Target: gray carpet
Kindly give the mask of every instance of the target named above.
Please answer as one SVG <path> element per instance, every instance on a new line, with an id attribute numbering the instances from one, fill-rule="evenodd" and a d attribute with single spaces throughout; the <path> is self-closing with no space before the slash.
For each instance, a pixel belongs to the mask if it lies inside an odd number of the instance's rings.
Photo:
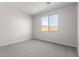
<path id="1" fill-rule="evenodd" d="M 76 48 L 71 47 L 63 45 L 61 45 L 57 44 L 44 41 L 33 39 L 31 40 L 30 40 L 22 42 L 9 45 L 3 46 L 0 47 L 0 56 L 3 57 L 77 57 L 77 52 Z"/>

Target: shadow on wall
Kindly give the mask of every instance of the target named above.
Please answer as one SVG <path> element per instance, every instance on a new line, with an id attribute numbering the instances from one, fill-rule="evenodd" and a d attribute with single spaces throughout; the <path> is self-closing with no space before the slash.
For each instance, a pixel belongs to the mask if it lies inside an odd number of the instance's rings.
<path id="1" fill-rule="evenodd" d="M 10 43 L 15 42 L 16 42 L 24 40 L 27 40 L 31 38 L 31 31 L 32 33 L 31 29 L 32 31 L 31 26 L 31 16 L 27 15 L 26 13 L 26 16 L 23 12 L 15 10 L 10 8 L 4 7 L 5 8 L 1 8 L 0 11 L 0 45 L 4 45 L 6 42 L 6 44 L 12 42 Z"/>

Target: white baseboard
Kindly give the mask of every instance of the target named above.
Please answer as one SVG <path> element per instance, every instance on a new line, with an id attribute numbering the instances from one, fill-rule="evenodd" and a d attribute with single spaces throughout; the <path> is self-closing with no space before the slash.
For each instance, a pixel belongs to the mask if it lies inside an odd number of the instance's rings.
<path id="1" fill-rule="evenodd" d="M 19 36 L 16 38 L 9 38 L 9 40 L 4 42 L 0 43 L 0 46 L 5 46 L 6 45 L 18 43 L 23 41 L 30 40 L 32 38 L 31 35 L 27 35 L 29 36 L 25 35 L 23 36 Z"/>
<path id="2" fill-rule="evenodd" d="M 65 43 L 53 41 L 41 39 L 39 38 L 34 38 L 37 39 L 50 42 L 59 44 L 68 46 L 78 48 L 74 45 L 73 45 Z"/>
<path id="3" fill-rule="evenodd" d="M 1 43 L 0 46 L 5 46 L 6 45 L 17 43 L 27 40 L 27 39 L 22 39 L 23 40 L 11 41 L 11 42 Z M 28 40 L 29 40 L 29 39 Z"/>

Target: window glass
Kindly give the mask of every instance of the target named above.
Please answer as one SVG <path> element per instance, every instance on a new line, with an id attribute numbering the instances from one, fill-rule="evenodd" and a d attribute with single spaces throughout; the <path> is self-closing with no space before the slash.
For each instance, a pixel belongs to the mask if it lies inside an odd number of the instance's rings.
<path id="1" fill-rule="evenodd" d="M 58 15 L 56 14 L 57 15 L 52 15 L 44 17 L 42 17 L 42 31 L 51 31 L 55 32 L 58 31 Z"/>
<path id="2" fill-rule="evenodd" d="M 49 17 L 49 31 L 58 31 L 58 15 L 52 15 L 50 16 Z"/>

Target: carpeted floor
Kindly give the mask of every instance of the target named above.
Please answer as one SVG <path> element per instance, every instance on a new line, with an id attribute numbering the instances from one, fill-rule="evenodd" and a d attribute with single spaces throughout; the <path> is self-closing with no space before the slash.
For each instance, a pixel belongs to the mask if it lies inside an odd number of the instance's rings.
<path id="1" fill-rule="evenodd" d="M 22 42 L 9 45 L 3 46 L 0 47 L 0 56 L 3 57 L 77 57 L 77 52 L 76 48 L 71 47 L 63 45 L 61 45 L 57 44 L 44 41 L 40 40 L 33 39 L 31 40 L 30 40 Z"/>

